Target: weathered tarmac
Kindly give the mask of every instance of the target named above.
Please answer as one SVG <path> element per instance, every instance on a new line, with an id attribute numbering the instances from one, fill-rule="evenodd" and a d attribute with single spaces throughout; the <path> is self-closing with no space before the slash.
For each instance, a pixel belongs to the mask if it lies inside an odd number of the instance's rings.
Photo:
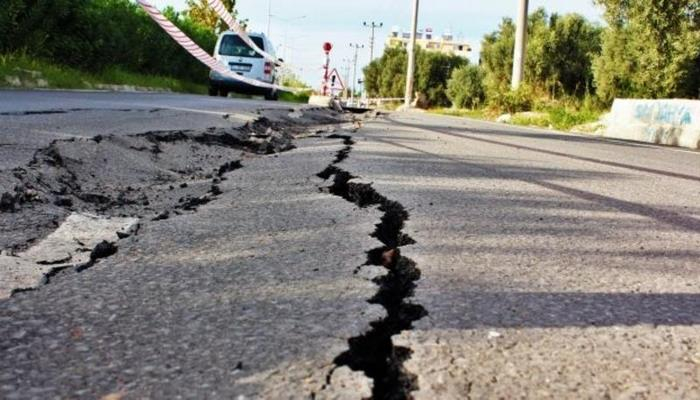
<path id="1" fill-rule="evenodd" d="M 349 173 L 371 183 L 376 190 L 404 205 L 410 216 L 403 231 L 417 242 L 402 249 L 402 254 L 413 259 L 422 273 L 410 302 L 428 313 L 393 339 L 396 346 L 412 350 L 403 367 L 418 378 L 414 398 L 699 398 L 700 392 L 700 209 L 696 201 L 700 192 L 700 153 L 446 118 L 396 114 L 368 124 L 354 139 L 352 154 L 342 166 Z"/>
<path id="2" fill-rule="evenodd" d="M 191 111 L 199 97 L 127 97 L 134 104 L 168 105 L 184 124 L 182 129 L 154 129 L 158 119 L 150 120 L 148 130 L 86 138 L 60 144 L 61 159 L 90 160 L 90 167 L 63 162 L 87 182 L 69 194 L 75 207 L 117 218 L 121 212 L 141 217 L 140 229 L 116 241 L 116 252 L 84 269 L 65 269 L 51 277 L 50 283 L 0 301 L 0 398 L 291 398 L 308 399 L 615 398 L 700 398 L 700 206 L 700 153 L 422 114 L 395 114 L 328 129 L 316 127 L 331 122 L 321 113 L 292 134 L 320 132 L 294 141 L 294 149 L 273 154 L 241 145 L 241 140 L 268 139 L 284 129 L 248 129 L 234 146 L 204 143 L 201 135 L 229 136 L 242 131 L 243 119 L 234 125 L 221 114 L 253 115 L 248 123 L 263 117 L 287 127 L 301 114 L 316 115 L 309 109 L 293 111 L 279 104 L 257 116 L 259 104 L 203 100 L 203 109 Z M 169 163 L 184 163 L 194 169 L 174 176 L 176 195 L 169 197 L 146 184 L 155 175 L 146 172 L 139 190 L 154 204 L 101 208 L 80 198 L 83 192 L 117 198 L 140 162 L 99 162 L 102 145 L 148 161 L 147 171 L 172 169 Z M 60 93 L 67 107 L 82 109 L 93 103 L 128 128 L 120 109 L 122 101 L 100 95 L 80 100 Z M 91 172 L 101 179 L 109 171 L 129 171 L 118 184 L 89 187 Z M 159 146 L 161 153 L 126 148 L 117 144 L 136 140 Z M 61 169 L 42 161 L 34 176 L 61 176 Z M 20 150 L 11 170 L 47 153 L 35 148 L 29 159 Z M 191 210 L 178 205 L 181 189 L 193 189 Z M 65 116 L 60 114 L 29 114 L 32 119 Z M 0 111 L 18 112 L 0 101 Z"/>
<path id="3" fill-rule="evenodd" d="M 192 129 L 163 129 L 171 126 L 170 116 L 162 114 L 163 109 L 89 109 L 85 108 L 40 110 L 0 113 L 0 123 L 6 131 L 4 150 L 9 154 L 0 167 L 0 249 L 16 252 L 24 250 L 58 227 L 67 216 L 76 211 L 86 211 L 114 217 L 164 218 L 174 213 L 192 211 L 215 196 L 223 174 L 239 167 L 242 159 L 257 154 L 274 154 L 294 148 L 293 136 L 314 127 L 342 122 L 344 118 L 330 111 L 308 108 L 298 111 L 290 107 L 269 107 L 250 110 L 246 120 L 231 119 L 230 114 L 220 113 L 203 117 L 196 111 L 168 111 L 193 115 L 195 120 L 185 123 Z M 49 123 L 63 136 L 48 138 L 35 132 Z M 106 129 L 93 126 L 97 118 L 111 121 Z M 141 123 L 147 115 L 151 120 L 137 132 L 135 124 Z M 124 128 L 124 132 L 115 133 L 115 126 Z M 153 121 L 164 121 L 159 126 Z M 155 129 L 146 131 L 149 126 Z"/>
<path id="4" fill-rule="evenodd" d="M 152 190 L 151 170 L 164 170 L 162 163 L 187 162 L 194 170 L 176 175 L 193 187 L 191 175 L 201 174 L 208 198 L 188 209 L 176 201 L 174 213 L 152 216 L 163 207 L 129 209 L 127 204 L 102 203 L 101 214 L 124 213 L 142 217 L 140 228 L 116 242 L 119 250 L 86 269 L 67 269 L 51 276 L 50 282 L 31 291 L 16 292 L 10 299 L 0 301 L 0 351 L 0 398 L 100 398 L 114 394 L 123 398 L 228 398 L 244 396 L 255 398 L 353 398 L 359 394 L 371 395 L 370 383 L 362 374 L 336 365 L 333 360 L 347 349 L 349 339 L 368 330 L 370 322 L 383 317 L 383 308 L 366 302 L 377 290 L 371 279 L 383 271 L 354 273 L 366 260 L 365 250 L 382 244 L 370 236 L 380 215 L 376 210 L 360 209 L 324 191 L 326 183 L 316 175 L 330 165 L 344 146 L 341 139 L 312 135 L 317 131 L 329 131 L 325 126 L 344 121 L 325 111 L 305 108 L 294 112 L 285 110 L 273 124 L 265 122 L 264 129 L 249 125 L 238 129 L 263 142 L 264 152 L 222 131 L 149 133 L 54 142 L 50 146 L 61 146 L 61 160 L 75 159 L 75 166 L 67 167 L 65 161 L 43 167 L 70 171 L 67 176 L 80 176 L 79 169 L 95 173 L 93 191 L 107 197 L 127 185 Z M 124 157 L 115 156 L 99 166 L 100 154 L 111 154 L 114 146 L 148 160 L 144 174 L 134 177 L 134 157 L 111 167 Z M 92 203 L 79 201 L 87 181 L 78 190 L 60 195 L 78 200 L 66 208 L 91 210 Z M 213 146 L 226 157 L 199 156 L 200 147 Z M 285 138 L 283 147 L 269 149 L 269 138 Z M 291 135 L 313 134 L 292 146 Z M 142 140 L 148 149 L 132 149 L 132 140 Z M 46 180 L 46 170 L 36 174 Z M 266 120 L 276 114 L 264 112 Z"/>

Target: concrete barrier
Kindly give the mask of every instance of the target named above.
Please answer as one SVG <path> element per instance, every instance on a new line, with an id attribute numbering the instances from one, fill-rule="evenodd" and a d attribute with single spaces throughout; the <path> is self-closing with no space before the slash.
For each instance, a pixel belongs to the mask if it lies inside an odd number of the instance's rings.
<path id="1" fill-rule="evenodd" d="M 606 137 L 646 142 L 665 145 L 685 147 L 693 149 L 700 149 L 700 101 L 694 100 L 650 100 L 616 99 L 607 122 L 607 129 L 604 135 Z"/>

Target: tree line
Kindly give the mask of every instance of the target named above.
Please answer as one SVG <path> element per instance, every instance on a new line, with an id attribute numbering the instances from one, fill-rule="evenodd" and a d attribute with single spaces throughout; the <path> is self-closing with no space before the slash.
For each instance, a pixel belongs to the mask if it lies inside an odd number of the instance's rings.
<path id="1" fill-rule="evenodd" d="M 459 57 L 418 50 L 417 57 L 416 91 L 429 100 L 430 106 L 453 106 L 461 108 L 474 108 L 486 105 L 495 109 L 512 112 L 538 108 L 537 103 L 564 99 L 568 100 L 594 102 L 601 106 L 609 105 L 615 97 L 656 98 L 700 98 L 700 2 L 695 0 L 635 1 L 623 0 L 595 0 L 605 11 L 606 27 L 596 24 L 577 14 L 549 14 L 542 8 L 531 13 L 528 24 L 528 45 L 525 69 L 525 84 L 515 92 L 510 89 L 516 26 L 511 19 L 504 17 L 497 30 L 483 37 L 480 61 L 476 66 Z M 386 97 L 401 97 L 405 82 L 406 50 L 398 48 L 388 48 L 382 57 L 372 62 L 365 70 L 365 85 L 369 96 Z"/>
<path id="2" fill-rule="evenodd" d="M 96 72 L 115 67 L 137 73 L 166 76 L 201 83 L 206 82 L 208 69 L 184 51 L 152 21 L 144 11 L 131 0 L 3 0 L 3 5 L 0 9 L 0 54 L 20 53 L 89 72 Z M 188 0 L 189 10 L 180 14 L 170 7 L 162 12 L 207 52 L 213 52 L 220 26 L 219 21 L 206 6 L 206 0 Z M 225 5 L 233 11 L 236 1 L 224 0 Z"/>

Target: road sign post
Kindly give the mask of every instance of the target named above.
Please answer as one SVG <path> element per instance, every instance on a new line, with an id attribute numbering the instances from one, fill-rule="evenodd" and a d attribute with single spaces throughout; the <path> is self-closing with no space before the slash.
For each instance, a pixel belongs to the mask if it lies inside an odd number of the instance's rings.
<path id="1" fill-rule="evenodd" d="M 323 96 L 328 95 L 329 87 L 328 83 L 329 79 L 330 53 L 333 47 L 330 42 L 327 42 L 322 46 L 326 56 L 324 67 L 324 76 L 323 81 L 322 92 Z"/>

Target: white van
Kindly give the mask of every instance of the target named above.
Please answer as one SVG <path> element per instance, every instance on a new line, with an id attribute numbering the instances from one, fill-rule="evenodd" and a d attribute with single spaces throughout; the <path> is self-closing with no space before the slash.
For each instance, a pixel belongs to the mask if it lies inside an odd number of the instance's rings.
<path id="1" fill-rule="evenodd" d="M 257 53 L 241 39 L 237 33 L 230 31 L 225 31 L 219 37 L 214 52 L 214 57 L 233 72 L 244 77 L 261 81 L 266 83 L 273 84 L 277 83 L 276 70 L 276 65 Z M 211 70 L 209 80 L 209 96 L 228 96 L 229 91 L 244 94 L 264 95 L 267 100 L 277 100 L 278 92 L 275 90 L 253 86 L 224 76 L 217 72 Z M 259 47 L 267 53 L 274 55 L 274 46 L 263 33 L 248 33 L 251 40 Z"/>

